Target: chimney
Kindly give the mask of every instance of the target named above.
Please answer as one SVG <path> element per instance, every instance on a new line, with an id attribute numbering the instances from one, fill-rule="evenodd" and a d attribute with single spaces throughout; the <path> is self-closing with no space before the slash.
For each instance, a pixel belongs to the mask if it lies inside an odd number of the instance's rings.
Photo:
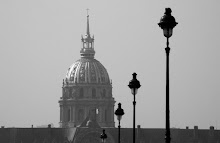
<path id="1" fill-rule="evenodd" d="M 137 125 L 137 131 L 136 136 L 137 134 L 137 141 L 136 139 L 137 143 L 139 143 L 141 140 L 141 133 L 140 135 L 141 130 L 141 126 L 139 125 Z"/>
<path id="2" fill-rule="evenodd" d="M 186 125 L 186 129 L 189 129 L 188 125 L 187 127 Z"/>
<path id="3" fill-rule="evenodd" d="M 210 128 L 209 132 L 210 136 L 213 136 L 214 134 L 214 126 L 210 126 Z"/>
<path id="4" fill-rule="evenodd" d="M 198 138 L 198 126 L 194 126 L 194 138 Z"/>

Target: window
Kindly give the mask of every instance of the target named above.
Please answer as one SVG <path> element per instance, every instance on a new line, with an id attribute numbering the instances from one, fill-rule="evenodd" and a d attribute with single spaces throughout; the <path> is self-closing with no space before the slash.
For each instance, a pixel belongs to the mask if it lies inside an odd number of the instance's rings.
<path id="1" fill-rule="evenodd" d="M 78 121 L 83 121 L 84 119 L 84 110 L 83 109 L 79 109 L 78 112 Z"/>
<path id="2" fill-rule="evenodd" d="M 105 122 L 109 121 L 108 120 L 108 111 L 109 110 L 105 109 Z"/>
<path id="3" fill-rule="evenodd" d="M 63 111 L 63 107 L 60 107 L 60 122 L 62 122 Z"/>
<path id="4" fill-rule="evenodd" d="M 83 98 L 84 94 L 84 92 L 83 88 L 80 88 L 80 90 L 79 97 L 82 98 Z"/>
<path id="5" fill-rule="evenodd" d="M 67 116 L 68 115 L 67 117 L 68 121 L 71 121 L 71 109 L 69 107 L 68 112 Z"/>
<path id="6" fill-rule="evenodd" d="M 92 90 L 92 98 L 95 98 L 96 96 L 96 89 L 94 87 Z"/>
<path id="7" fill-rule="evenodd" d="M 103 89 L 103 93 L 102 96 L 105 97 L 106 97 L 106 89 Z"/>

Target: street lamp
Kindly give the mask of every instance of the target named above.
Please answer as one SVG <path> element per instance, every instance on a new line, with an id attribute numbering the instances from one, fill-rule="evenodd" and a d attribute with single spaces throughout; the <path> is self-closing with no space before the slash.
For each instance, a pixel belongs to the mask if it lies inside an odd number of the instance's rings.
<path id="1" fill-rule="evenodd" d="M 166 8 L 165 10 L 164 17 L 163 15 L 158 24 L 161 29 L 163 29 L 163 33 L 164 35 L 167 39 L 167 47 L 165 48 L 166 54 L 166 86 L 166 126 L 165 141 L 166 143 L 170 143 L 171 139 L 170 134 L 170 120 L 169 99 L 169 54 L 170 50 L 169 45 L 169 39 L 172 35 L 173 31 L 173 28 L 178 24 L 175 20 L 175 19 L 171 14 L 172 10 L 170 8 Z"/>
<path id="2" fill-rule="evenodd" d="M 124 111 L 121 107 L 121 103 L 118 103 L 118 108 L 115 112 L 115 116 L 116 115 L 119 122 L 118 129 L 118 143 L 120 143 L 120 129 L 121 125 L 120 127 L 120 121 L 123 115 L 124 115 Z"/>
<path id="3" fill-rule="evenodd" d="M 105 134 L 105 130 L 103 128 L 103 131 L 101 135 L 100 136 L 102 143 L 105 143 L 105 139 L 107 139 L 107 135 Z"/>
<path id="4" fill-rule="evenodd" d="M 135 73 L 131 74 L 133 75 L 133 79 L 129 82 L 129 85 L 128 85 L 131 90 L 131 92 L 134 96 L 133 107 L 133 143 L 135 143 L 135 104 L 136 106 L 135 96 L 137 93 L 137 92 L 141 85 L 140 86 L 140 82 L 136 79 L 137 74 Z"/>

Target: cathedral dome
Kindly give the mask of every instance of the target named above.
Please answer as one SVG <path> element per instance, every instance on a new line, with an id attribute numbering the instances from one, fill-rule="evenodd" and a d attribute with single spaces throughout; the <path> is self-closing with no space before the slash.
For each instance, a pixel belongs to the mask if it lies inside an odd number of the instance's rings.
<path id="1" fill-rule="evenodd" d="M 62 92 L 62 96 L 59 101 L 60 107 L 60 127 L 86 127 L 90 128 L 90 127 L 94 128 L 103 127 L 115 127 L 114 118 L 114 107 L 115 101 L 112 95 L 112 84 L 109 77 L 108 73 L 104 66 L 97 60 L 94 58 L 96 53 L 94 49 L 94 36 L 90 36 L 89 25 L 89 15 L 87 15 L 87 28 L 85 36 L 82 36 L 81 39 L 82 46 L 80 50 L 80 55 L 81 55 L 80 59 L 76 61 L 71 65 L 67 71 L 65 78 L 63 80 Z M 89 142 L 89 140 L 85 140 L 85 142 Z"/>
<path id="2" fill-rule="evenodd" d="M 105 68 L 98 60 L 94 59 L 95 52 L 94 47 L 94 36 L 92 36 L 90 35 L 89 26 L 89 16 L 87 16 L 87 30 L 85 36 L 82 36 L 82 40 L 81 38 L 82 43 L 82 47 L 80 51 L 81 59 L 78 60 L 71 65 L 67 72 L 65 81 L 67 82 L 65 83 L 99 83 L 103 84 L 110 83 L 109 76 L 106 69 Z"/>
<path id="3" fill-rule="evenodd" d="M 109 76 L 106 69 L 105 68 L 99 61 L 93 58 L 81 58 L 72 64 L 68 70 L 66 76 L 66 81 L 68 81 L 70 83 L 106 83 L 110 83 Z"/>

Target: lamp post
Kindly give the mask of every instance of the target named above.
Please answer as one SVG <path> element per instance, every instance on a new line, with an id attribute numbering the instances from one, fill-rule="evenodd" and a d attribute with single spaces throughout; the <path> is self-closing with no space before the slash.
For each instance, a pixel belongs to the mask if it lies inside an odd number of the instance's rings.
<path id="1" fill-rule="evenodd" d="M 118 129 L 118 143 L 120 143 L 120 129 L 121 125 L 120 127 L 120 121 L 123 115 L 124 115 L 124 111 L 121 107 L 121 103 L 118 103 L 118 108 L 115 112 L 115 116 L 116 115 L 119 122 Z"/>
<path id="2" fill-rule="evenodd" d="M 105 143 L 105 139 L 107 139 L 107 135 L 105 134 L 105 130 L 103 128 L 103 131 L 101 135 L 100 136 L 102 143 Z"/>
<path id="3" fill-rule="evenodd" d="M 135 108 L 136 102 L 135 97 L 137 93 L 137 92 L 141 85 L 140 86 L 140 82 L 136 79 L 137 74 L 135 73 L 131 74 L 133 75 L 133 79 L 129 82 L 129 85 L 128 85 L 131 90 L 131 92 L 134 96 L 133 107 L 133 143 L 135 143 Z"/>
<path id="4" fill-rule="evenodd" d="M 169 45 L 169 39 L 172 35 L 173 29 L 178 23 L 176 22 L 174 17 L 171 14 L 172 10 L 170 8 L 166 8 L 165 10 L 164 17 L 163 15 L 158 24 L 161 29 L 163 29 L 163 33 L 164 35 L 167 39 L 167 47 L 165 48 L 166 54 L 166 126 L 165 141 L 166 143 L 170 143 L 171 139 L 170 134 L 170 118 L 169 101 L 169 54 L 170 50 Z"/>

